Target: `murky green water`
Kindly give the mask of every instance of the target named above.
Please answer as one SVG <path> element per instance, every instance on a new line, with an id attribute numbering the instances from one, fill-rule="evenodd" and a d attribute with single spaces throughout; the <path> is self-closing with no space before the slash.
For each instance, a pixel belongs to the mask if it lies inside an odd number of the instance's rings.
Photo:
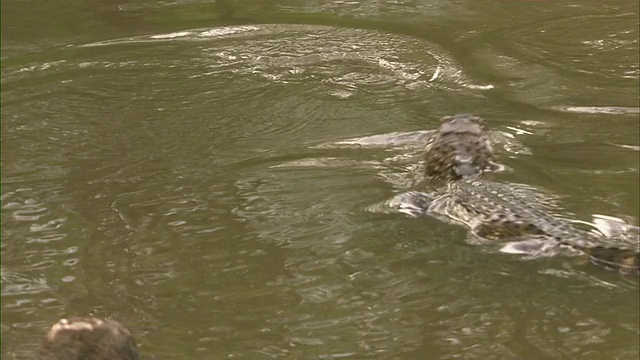
<path id="1" fill-rule="evenodd" d="M 465 229 L 433 220 L 373 213 L 366 209 L 399 191 L 380 175 L 394 172 L 384 162 L 402 150 L 325 146 L 352 137 L 436 128 L 439 117 L 463 111 L 485 117 L 490 128 L 513 141 L 498 148 L 498 159 L 514 170 L 498 175 L 499 180 L 530 184 L 553 194 L 573 217 L 590 222 L 592 214 L 606 214 L 639 224 L 639 4 L 633 1 L 352 1 L 82 2 L 58 1 L 3 1 L 2 5 L 2 357 L 27 359 L 49 326 L 63 315 L 86 314 L 114 317 L 132 329 L 146 357 L 162 359 L 284 358 L 475 359 L 638 359 L 639 313 L 638 283 L 561 257 L 527 261 L 465 242 Z"/>

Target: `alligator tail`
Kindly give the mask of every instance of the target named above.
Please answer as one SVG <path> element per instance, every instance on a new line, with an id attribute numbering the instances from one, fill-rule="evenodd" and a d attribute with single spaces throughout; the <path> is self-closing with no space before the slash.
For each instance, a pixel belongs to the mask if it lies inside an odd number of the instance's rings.
<path id="1" fill-rule="evenodd" d="M 569 244 L 565 243 L 565 244 L 586 254 L 592 264 L 621 273 L 625 275 L 640 276 L 640 252 L 633 250 L 614 247 L 599 246 L 582 246 L 574 244 Z"/>

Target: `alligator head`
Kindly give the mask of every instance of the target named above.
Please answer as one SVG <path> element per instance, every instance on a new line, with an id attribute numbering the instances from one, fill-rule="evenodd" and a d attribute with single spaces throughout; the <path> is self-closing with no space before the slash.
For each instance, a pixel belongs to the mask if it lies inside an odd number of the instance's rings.
<path id="1" fill-rule="evenodd" d="M 488 138 L 485 134 L 482 126 L 483 122 L 482 118 L 467 114 L 459 114 L 442 118 L 440 127 L 427 143 L 424 156 L 425 164 L 425 175 L 431 179 L 450 181 L 476 174 L 481 173 L 491 166 L 493 155 L 491 146 Z"/>
<path id="2" fill-rule="evenodd" d="M 67 360 L 78 359 L 113 360 L 139 360 L 139 355 L 136 348 L 136 344 L 130 332 L 123 326 L 117 322 L 112 320 L 89 317 L 62 319 L 55 324 L 44 339 L 36 359 L 41 360 Z"/>

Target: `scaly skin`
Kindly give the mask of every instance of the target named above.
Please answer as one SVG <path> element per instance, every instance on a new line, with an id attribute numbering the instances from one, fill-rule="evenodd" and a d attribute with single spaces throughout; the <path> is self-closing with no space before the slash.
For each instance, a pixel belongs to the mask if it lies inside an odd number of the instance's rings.
<path id="1" fill-rule="evenodd" d="M 468 114 L 459 114 L 442 118 L 440 127 L 427 143 L 424 156 L 425 162 L 425 177 L 435 180 L 449 181 L 457 180 L 470 175 L 482 173 L 491 166 L 493 155 L 490 143 L 482 128 L 483 120 L 479 117 Z"/>
<path id="2" fill-rule="evenodd" d="M 431 208 L 457 222 L 462 223 L 469 227 L 473 233 L 485 239 L 502 241 L 517 239 L 534 239 L 554 241 L 561 245 L 568 246 L 585 254 L 593 264 L 617 271 L 623 274 L 640 275 L 640 255 L 637 251 L 615 247 L 600 246 L 601 238 L 590 232 L 575 227 L 571 221 L 557 217 L 550 213 L 542 203 L 528 195 L 511 192 L 509 185 L 484 180 L 464 179 L 450 186 L 448 196 L 439 200 L 441 204 Z"/>
<path id="3" fill-rule="evenodd" d="M 432 181 L 448 181 L 448 186 L 445 192 L 435 196 L 418 192 L 409 200 L 411 212 L 444 217 L 467 226 L 475 234 L 485 239 L 496 240 L 505 240 L 529 238 L 554 241 L 558 244 L 568 246 L 585 254 L 594 264 L 626 274 L 640 275 L 640 253 L 633 250 L 598 245 L 600 239 L 593 234 L 575 227 L 570 221 L 554 216 L 540 200 L 509 185 L 481 179 L 480 174 L 490 167 L 493 156 L 489 141 L 483 130 L 481 118 L 466 114 L 442 118 L 440 127 L 428 143 L 424 156 L 426 177 Z"/>

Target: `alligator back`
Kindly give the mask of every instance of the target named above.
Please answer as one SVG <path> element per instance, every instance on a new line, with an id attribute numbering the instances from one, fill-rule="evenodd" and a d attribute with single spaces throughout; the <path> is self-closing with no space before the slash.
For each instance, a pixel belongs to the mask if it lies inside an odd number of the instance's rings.
<path id="1" fill-rule="evenodd" d="M 427 178 L 448 181 L 480 173 L 490 167 L 493 156 L 491 146 L 488 138 L 483 131 L 483 119 L 469 114 L 458 114 L 453 116 L 449 116 L 441 118 L 441 126 L 427 143 L 424 156 L 425 164 L 425 174 Z"/>
<path id="2" fill-rule="evenodd" d="M 626 275 L 640 275 L 640 253 L 634 250 L 600 245 L 602 237 L 577 227 L 570 220 L 559 217 L 552 212 L 551 206 L 545 203 L 545 198 L 532 191 L 514 184 L 505 184 L 473 177 L 450 184 L 447 193 L 439 196 L 422 196 L 419 202 L 411 201 L 415 207 L 429 207 L 420 212 L 412 209 L 413 214 L 426 214 L 445 219 L 467 226 L 473 234 L 485 240 L 504 241 L 541 240 L 543 243 L 569 247 L 587 256 L 591 263 L 604 268 L 617 271 Z"/>
<path id="3" fill-rule="evenodd" d="M 515 184 L 507 184 L 475 178 L 469 178 L 449 185 L 447 199 L 440 200 L 443 205 L 437 211 L 457 222 L 467 225 L 475 235 L 485 239 L 502 241 L 530 236 L 543 236 L 558 242 L 563 241 L 587 247 L 594 244 L 595 236 L 588 232 L 574 227 L 570 221 L 556 216 L 551 211 L 551 207 L 547 204 L 550 200 L 528 188 Z"/>

